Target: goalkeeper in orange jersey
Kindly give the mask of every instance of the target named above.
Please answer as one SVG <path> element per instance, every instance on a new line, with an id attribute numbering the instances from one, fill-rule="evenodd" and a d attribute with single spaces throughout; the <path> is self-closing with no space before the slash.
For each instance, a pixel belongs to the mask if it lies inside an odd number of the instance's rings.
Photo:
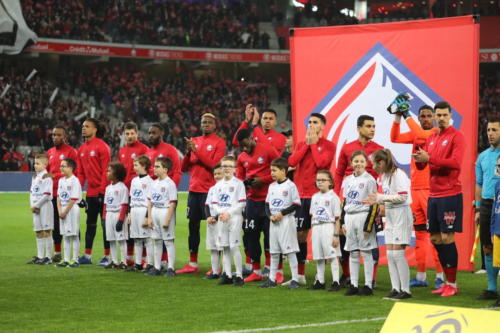
<path id="1" fill-rule="evenodd" d="M 437 290 L 444 281 L 443 278 L 443 270 L 441 266 L 435 248 L 431 246 L 428 233 L 426 229 L 427 217 L 427 203 L 429 195 L 429 167 L 427 164 L 423 170 L 418 170 L 415 165 L 415 161 L 412 157 L 410 170 L 411 186 L 411 196 L 413 200 L 411 206 L 414 216 L 414 227 L 416 238 L 416 248 L 417 274 L 415 278 L 410 281 L 410 287 L 427 287 L 426 266 L 427 251 L 431 251 L 436 267 L 437 274 L 434 286 Z M 420 127 L 410 115 L 409 111 L 395 113 L 395 119 L 392 126 L 391 133 L 391 141 L 395 143 L 413 144 L 412 154 L 424 146 L 427 138 L 438 130 L 434 126 L 434 115 L 433 108 L 427 105 L 419 107 L 418 116 Z M 411 131 L 403 133 L 400 132 L 400 123 L 403 116 Z"/>

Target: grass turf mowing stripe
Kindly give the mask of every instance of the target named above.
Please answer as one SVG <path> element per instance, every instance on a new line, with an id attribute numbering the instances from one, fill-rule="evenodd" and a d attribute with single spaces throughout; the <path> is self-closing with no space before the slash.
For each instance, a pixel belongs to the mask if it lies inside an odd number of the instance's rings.
<path id="1" fill-rule="evenodd" d="M 331 326 L 336 325 L 356 323 L 385 320 L 388 317 L 378 317 L 374 318 L 368 318 L 348 320 L 330 321 L 332 322 L 315 323 L 305 324 L 289 325 L 272 327 L 260 328 L 248 329 L 225 331 L 215 331 L 209 333 L 244 333 L 251 332 L 272 331 L 303 328 L 316 327 Z"/>

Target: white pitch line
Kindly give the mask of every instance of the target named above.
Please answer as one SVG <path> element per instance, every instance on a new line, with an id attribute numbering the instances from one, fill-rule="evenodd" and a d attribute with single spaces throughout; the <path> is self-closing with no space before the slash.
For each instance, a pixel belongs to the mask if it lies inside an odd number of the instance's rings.
<path id="1" fill-rule="evenodd" d="M 240 330 L 220 331 L 209 332 L 211 333 L 244 333 L 251 332 L 272 331 L 303 328 L 314 327 L 331 326 L 336 325 L 356 323 L 374 321 L 378 321 L 385 320 L 387 317 L 377 317 L 375 318 L 370 318 L 347 320 L 333 321 L 329 322 L 317 323 L 304 324 L 292 325 L 280 326 L 263 328 L 245 329 Z"/>

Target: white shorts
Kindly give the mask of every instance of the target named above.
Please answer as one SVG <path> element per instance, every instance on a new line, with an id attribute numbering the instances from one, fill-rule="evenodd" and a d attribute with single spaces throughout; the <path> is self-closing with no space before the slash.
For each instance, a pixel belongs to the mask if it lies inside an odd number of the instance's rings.
<path id="1" fill-rule="evenodd" d="M 387 209 L 385 211 L 386 216 L 385 217 L 386 222 L 384 230 L 385 238 L 385 243 L 388 244 L 405 245 L 403 244 L 409 245 L 411 240 L 411 233 L 413 222 L 413 217 L 412 212 L 410 206 L 404 206 L 400 207 Z"/>
<path id="2" fill-rule="evenodd" d="M 33 214 L 33 228 L 35 232 L 49 230 L 53 230 L 54 226 L 54 214 L 52 202 L 48 201 L 42 205 L 38 214 Z"/>
<path id="3" fill-rule="evenodd" d="M 312 224 L 312 245 L 313 259 L 316 260 L 330 259 L 336 257 L 341 257 L 341 252 L 340 245 L 333 247 L 334 223 L 323 223 L 319 224 Z"/>
<path id="4" fill-rule="evenodd" d="M 166 220 L 167 215 L 168 211 L 168 208 L 161 208 L 153 207 L 152 212 L 153 228 L 151 232 L 151 238 L 159 240 L 175 240 L 175 212 L 169 224 L 168 228 L 164 228 L 163 225 Z"/>
<path id="5" fill-rule="evenodd" d="M 269 252 L 275 254 L 279 253 L 286 254 L 299 252 L 299 247 L 297 237 L 297 229 L 294 215 L 285 215 L 281 221 L 275 223 L 270 221 L 269 234 Z"/>
<path id="6" fill-rule="evenodd" d="M 63 236 L 78 236 L 80 228 L 80 210 L 77 204 L 74 204 L 72 208 L 64 219 L 60 218 L 60 234 Z M 66 207 L 61 207 L 64 209 Z"/>
<path id="7" fill-rule="evenodd" d="M 243 218 L 240 214 L 231 218 L 229 222 L 217 221 L 216 226 L 217 233 L 216 244 L 217 248 L 230 247 L 237 247 L 241 245 L 241 240 L 242 224 Z"/>
<path id="8" fill-rule="evenodd" d="M 146 219 L 147 209 L 146 207 L 132 207 L 130 213 L 131 220 L 130 229 L 130 238 L 149 238 L 151 234 L 151 229 L 143 227 L 142 226 Z"/>
<path id="9" fill-rule="evenodd" d="M 127 227 L 124 222 L 122 231 L 118 232 L 116 230 L 116 226 L 119 219 L 120 213 L 121 212 L 108 212 L 110 211 L 106 212 L 106 226 L 105 224 L 106 240 L 109 241 L 118 241 L 127 240 L 128 238 L 128 232 Z"/>
<path id="10" fill-rule="evenodd" d="M 363 230 L 364 224 L 367 218 L 368 212 L 360 212 L 362 213 L 350 214 L 345 214 L 346 239 L 346 243 L 344 249 L 347 251 L 360 250 L 365 251 L 373 249 L 378 247 L 376 239 L 376 234 L 374 229 L 365 239 Z"/>
<path id="11" fill-rule="evenodd" d="M 221 248 L 217 246 L 216 241 L 217 243 L 217 233 L 218 231 L 217 226 L 219 222 L 213 223 L 215 224 L 209 224 L 207 221 L 206 234 L 206 249 L 210 251 L 214 250 L 218 251 L 222 250 Z"/>

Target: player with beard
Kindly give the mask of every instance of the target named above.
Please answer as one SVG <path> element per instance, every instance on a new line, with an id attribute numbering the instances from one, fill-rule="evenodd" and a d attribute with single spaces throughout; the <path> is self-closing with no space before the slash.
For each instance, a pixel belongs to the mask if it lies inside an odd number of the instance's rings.
<path id="1" fill-rule="evenodd" d="M 151 125 L 148 131 L 148 140 L 150 147 L 145 155 L 149 157 L 152 165 L 153 166 L 155 161 L 157 157 L 164 157 L 168 158 L 172 161 L 173 165 L 172 169 L 170 169 L 168 175 L 174 182 L 178 187 L 182 176 L 180 167 L 181 165 L 179 155 L 175 147 L 163 141 L 164 131 L 164 127 L 160 124 L 156 123 Z M 150 176 L 154 179 L 156 178 L 153 173 L 153 167 L 152 167 L 149 172 Z"/>

